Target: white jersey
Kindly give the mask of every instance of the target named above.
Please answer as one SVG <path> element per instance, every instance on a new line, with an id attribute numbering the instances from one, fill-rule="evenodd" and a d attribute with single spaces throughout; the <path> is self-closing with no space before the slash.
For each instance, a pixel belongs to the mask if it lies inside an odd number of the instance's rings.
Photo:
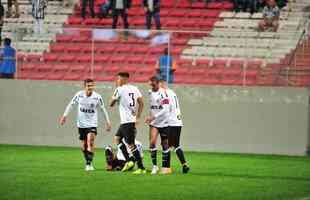
<path id="1" fill-rule="evenodd" d="M 143 148 L 141 142 L 140 142 L 137 140 L 135 140 L 135 144 L 141 156 L 142 159 L 143 157 Z M 124 161 L 126 160 L 120 148 L 118 148 L 117 151 L 117 159 L 120 160 L 124 160 Z M 125 141 L 124 139 L 122 140 L 125 145 L 130 156 L 132 155 L 131 151 L 128 145 Z"/>
<path id="2" fill-rule="evenodd" d="M 170 113 L 169 122 L 169 126 L 183 126 L 182 119 L 182 118 L 179 101 L 177 96 L 175 92 L 169 88 L 165 89 L 165 90 L 169 97 L 170 101 Z"/>
<path id="3" fill-rule="evenodd" d="M 169 98 L 166 92 L 161 88 L 159 90 L 155 92 L 151 90 L 149 92 L 150 115 L 156 118 L 151 122 L 150 126 L 151 125 L 155 127 L 160 128 L 169 126 L 168 121 L 169 123 Z"/>
<path id="4" fill-rule="evenodd" d="M 113 100 L 117 100 L 119 104 L 119 109 L 121 124 L 131 123 L 135 123 L 136 121 L 137 107 L 137 99 L 143 96 L 141 94 L 137 87 L 132 85 L 127 84 L 116 88 L 116 89 L 112 97 Z"/>
<path id="5" fill-rule="evenodd" d="M 97 127 L 98 125 L 98 115 L 97 108 L 98 108 L 104 113 L 104 117 L 107 122 L 110 122 L 109 117 L 104 105 L 101 95 L 95 92 L 92 92 L 91 96 L 87 96 L 85 91 L 79 91 L 73 98 L 66 108 L 64 113 L 63 116 L 67 116 L 75 105 L 78 105 L 77 122 L 77 126 L 80 128 L 84 128 Z"/>

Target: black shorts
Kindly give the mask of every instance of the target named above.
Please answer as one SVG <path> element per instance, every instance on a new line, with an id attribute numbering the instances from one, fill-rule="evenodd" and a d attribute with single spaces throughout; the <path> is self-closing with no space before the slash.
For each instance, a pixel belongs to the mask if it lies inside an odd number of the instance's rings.
<path id="1" fill-rule="evenodd" d="M 78 128 L 79 135 L 79 139 L 82 140 L 83 140 L 87 139 L 87 135 L 90 133 L 95 133 L 93 134 L 97 135 L 97 128 L 95 127 L 92 127 L 88 128 Z"/>
<path id="2" fill-rule="evenodd" d="M 159 128 L 160 127 L 150 126 L 156 128 L 157 129 L 162 141 L 166 139 L 168 139 L 169 131 L 169 127 L 165 127 Z"/>
<path id="3" fill-rule="evenodd" d="M 180 138 L 181 132 L 182 127 L 180 126 L 170 126 L 169 129 L 168 140 L 170 148 L 171 147 L 175 147 L 175 148 L 179 146 L 180 142 Z"/>
<path id="4" fill-rule="evenodd" d="M 121 139 L 124 138 L 126 143 L 129 144 L 134 144 L 137 130 L 136 131 L 135 123 L 127 123 L 125 124 L 121 124 L 115 136 L 117 136 L 121 138 Z"/>

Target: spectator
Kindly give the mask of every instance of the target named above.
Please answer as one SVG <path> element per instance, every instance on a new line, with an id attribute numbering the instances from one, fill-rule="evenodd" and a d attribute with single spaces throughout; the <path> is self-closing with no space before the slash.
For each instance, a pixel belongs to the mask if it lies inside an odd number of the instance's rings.
<path id="1" fill-rule="evenodd" d="M 268 0 L 266 5 L 263 10 L 263 20 L 259 22 L 259 28 L 261 31 L 265 31 L 268 28 L 272 28 L 273 31 L 276 32 L 278 28 L 279 24 L 279 21 L 280 11 L 277 5 L 276 4 L 275 0 Z"/>
<path id="2" fill-rule="evenodd" d="M 86 11 L 87 1 L 89 4 L 90 15 L 93 19 L 95 17 L 94 4 L 94 0 L 82 0 L 82 11 L 81 15 L 84 20 L 86 17 Z"/>
<path id="3" fill-rule="evenodd" d="M 2 58 L 2 62 L 0 66 L 0 78 L 13 79 L 16 71 L 16 51 L 15 49 L 11 47 L 11 39 L 7 38 L 5 38 L 4 41 L 4 45 L 3 49 L 1 49 L 0 55 Z"/>
<path id="4" fill-rule="evenodd" d="M 265 0 L 258 0 L 257 3 L 257 4 L 256 8 L 257 12 L 262 12 L 264 7 L 266 6 L 266 4 Z"/>
<path id="5" fill-rule="evenodd" d="M 117 25 L 118 19 L 118 17 L 120 14 L 123 20 L 124 28 L 127 29 L 129 28 L 128 19 L 128 10 L 131 6 L 131 0 L 111 0 L 112 12 L 112 16 L 113 20 L 112 24 L 112 28 L 115 29 Z"/>
<path id="6" fill-rule="evenodd" d="M 4 8 L 0 0 L 0 45 L 2 42 L 2 31 L 4 16 Z"/>
<path id="7" fill-rule="evenodd" d="M 7 16 L 8 18 L 12 17 L 12 8 L 14 2 L 15 11 L 15 15 L 13 16 L 14 18 L 18 18 L 19 16 L 19 5 L 18 0 L 8 0 L 7 3 Z"/>
<path id="8" fill-rule="evenodd" d="M 109 14 L 110 8 L 111 10 L 111 5 L 110 0 L 103 2 L 100 6 L 100 10 L 99 17 L 102 18 L 107 17 Z"/>
<path id="9" fill-rule="evenodd" d="M 156 25 L 156 29 L 159 30 L 161 29 L 160 18 L 160 0 L 143 0 L 143 3 L 144 9 L 146 13 L 146 27 L 147 29 L 151 29 L 151 22 L 153 16 Z"/>
<path id="10" fill-rule="evenodd" d="M 31 0 L 32 6 L 32 15 L 35 20 L 34 25 L 34 33 L 37 35 L 41 35 L 43 32 L 43 25 L 44 21 L 43 21 L 45 17 L 45 10 L 47 6 L 47 0 Z"/>
<path id="11" fill-rule="evenodd" d="M 176 70 L 176 64 L 173 60 L 173 58 L 169 55 L 168 48 L 165 48 L 164 51 L 164 55 L 160 56 L 159 60 L 156 65 L 156 70 L 159 76 L 163 78 L 163 79 L 169 83 L 169 84 L 174 82 L 174 73 Z"/>

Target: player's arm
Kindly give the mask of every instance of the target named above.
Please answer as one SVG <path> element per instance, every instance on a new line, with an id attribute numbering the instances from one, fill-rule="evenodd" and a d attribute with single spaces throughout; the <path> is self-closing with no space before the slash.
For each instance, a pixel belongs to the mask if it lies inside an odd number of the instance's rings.
<path id="1" fill-rule="evenodd" d="M 139 119 L 141 118 L 141 115 L 143 111 L 144 105 L 143 97 L 141 96 L 137 98 L 137 101 L 138 105 L 136 118 Z"/>
<path id="2" fill-rule="evenodd" d="M 109 106 L 111 107 L 115 107 L 114 106 L 119 99 L 120 97 L 119 89 L 117 88 L 114 92 L 114 93 L 111 98 L 109 102 Z"/>
<path id="3" fill-rule="evenodd" d="M 106 129 L 108 132 L 111 131 L 111 124 L 110 119 L 108 113 L 106 109 L 103 101 L 101 97 L 99 100 L 100 102 L 99 106 L 101 111 L 102 111 L 106 124 Z"/>
<path id="4" fill-rule="evenodd" d="M 63 114 L 60 119 L 60 124 L 63 125 L 66 121 L 66 119 L 68 115 L 72 110 L 74 106 L 78 104 L 78 94 L 76 94 L 72 99 L 68 105 L 67 106 Z"/>

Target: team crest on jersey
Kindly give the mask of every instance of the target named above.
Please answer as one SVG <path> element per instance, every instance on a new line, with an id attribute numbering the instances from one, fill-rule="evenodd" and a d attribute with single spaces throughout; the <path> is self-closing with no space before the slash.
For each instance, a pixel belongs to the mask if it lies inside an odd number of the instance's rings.
<path id="1" fill-rule="evenodd" d="M 93 108 L 95 107 L 95 104 L 91 103 L 93 104 L 90 104 L 90 107 Z"/>

